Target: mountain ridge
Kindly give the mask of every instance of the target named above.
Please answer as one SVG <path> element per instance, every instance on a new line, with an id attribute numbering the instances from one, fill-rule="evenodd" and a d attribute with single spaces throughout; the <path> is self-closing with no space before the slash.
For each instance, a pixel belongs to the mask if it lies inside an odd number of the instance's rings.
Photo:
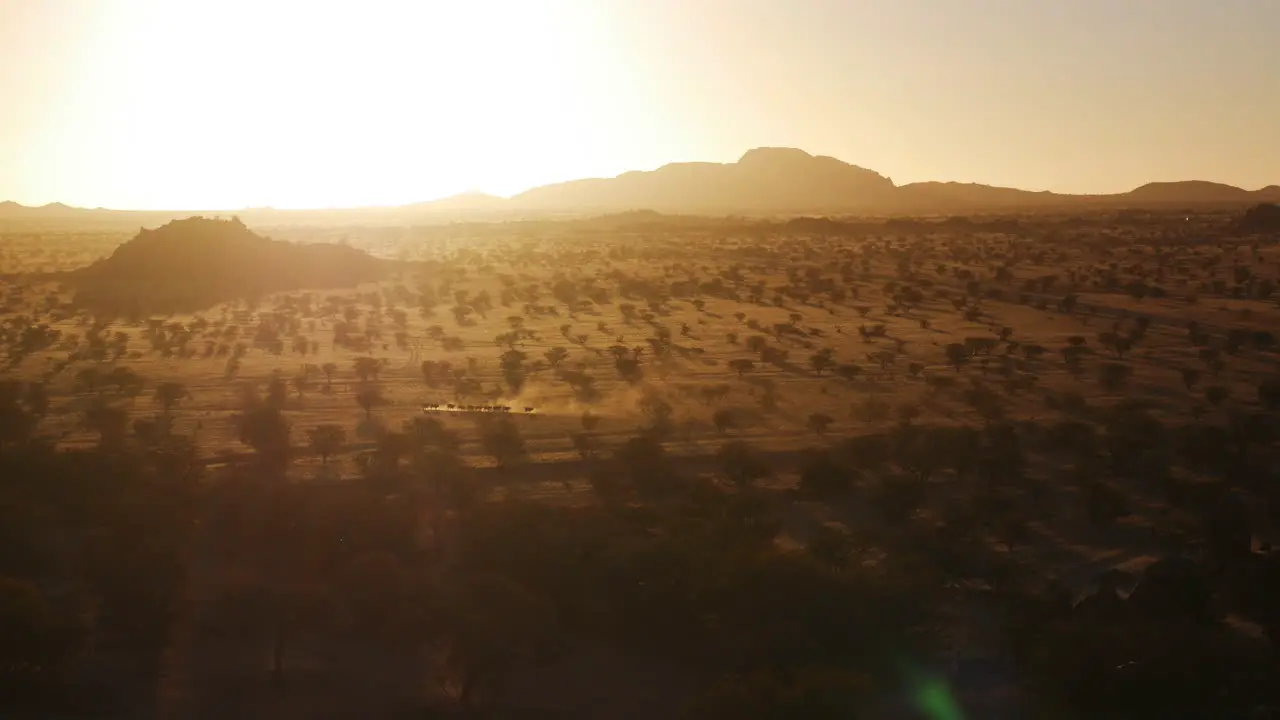
<path id="1" fill-rule="evenodd" d="M 825 214 L 926 214 L 1086 208 L 1135 208 L 1173 206 L 1240 205 L 1262 202 L 1280 202 L 1280 184 L 1249 190 L 1218 182 L 1196 180 L 1148 182 L 1122 194 L 1070 194 L 950 181 L 925 181 L 898 185 L 878 172 L 828 156 L 814 155 L 796 148 L 762 147 L 749 149 L 735 163 L 672 162 L 651 170 L 633 170 L 608 178 L 583 178 L 539 186 L 506 198 L 471 191 L 440 199 L 389 207 L 312 210 L 247 209 L 218 211 L 227 214 L 275 213 L 283 217 L 311 214 L 366 216 L 514 213 L 569 213 L 650 210 L 664 213 L 776 215 Z M 159 216 L 161 211 L 114 210 L 75 208 L 57 202 L 34 208 L 8 201 L 0 202 L 0 219 L 11 219 L 112 214 Z M 166 213 L 177 217 L 191 212 Z"/>

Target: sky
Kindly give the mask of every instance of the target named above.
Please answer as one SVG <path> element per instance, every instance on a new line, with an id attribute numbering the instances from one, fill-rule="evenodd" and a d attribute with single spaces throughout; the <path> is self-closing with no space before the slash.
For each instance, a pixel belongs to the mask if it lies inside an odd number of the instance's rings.
<path id="1" fill-rule="evenodd" d="M 950 180 L 1065 192 L 1122 192 L 1149 181 L 1203 179 L 1251 188 L 1280 183 L 1280 0 L 334 0 L 0 0 L 0 200 L 138 209 L 292 208 L 400 204 L 477 190 L 507 196 L 537 185 L 690 161 L 732 162 L 753 146 L 793 146 L 876 170 L 896 181 Z"/>

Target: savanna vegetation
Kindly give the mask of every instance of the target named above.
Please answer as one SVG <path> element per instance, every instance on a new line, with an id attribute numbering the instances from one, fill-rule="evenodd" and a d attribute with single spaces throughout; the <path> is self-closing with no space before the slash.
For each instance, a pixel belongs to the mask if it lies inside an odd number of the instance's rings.
<path id="1" fill-rule="evenodd" d="M 1232 214 L 1123 213 L 1093 216 L 753 222 L 651 216 L 418 228 L 279 228 L 283 240 L 345 244 L 384 259 L 386 278 L 346 288 L 297 272 L 288 292 L 255 292 L 191 312 L 170 310 L 186 279 L 205 296 L 224 292 L 176 247 L 154 257 L 140 244 L 117 251 L 164 276 L 162 298 L 140 286 L 128 302 L 95 302 L 66 272 L 114 252 L 117 235 L 5 236 L 0 399 L 0 705 L 24 717 L 394 717 L 791 718 L 1013 716 L 1049 718 L 1245 717 L 1280 704 L 1280 554 L 1273 549 L 1280 509 L 1277 236 L 1243 229 Z M 201 243 L 245 232 L 240 223 L 203 220 Z"/>

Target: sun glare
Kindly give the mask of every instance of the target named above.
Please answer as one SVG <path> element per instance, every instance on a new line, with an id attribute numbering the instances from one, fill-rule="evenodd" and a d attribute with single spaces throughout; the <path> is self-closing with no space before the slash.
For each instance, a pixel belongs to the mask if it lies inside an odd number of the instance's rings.
<path id="1" fill-rule="evenodd" d="M 155 188 L 154 177 L 172 177 L 161 192 L 121 200 L 133 207 L 190 207 L 190 198 L 200 198 L 206 208 L 263 205 L 305 207 L 412 202 L 474 189 L 506 195 L 588 167 L 600 124 L 586 100 L 610 73 L 607 48 L 589 46 L 602 41 L 589 3 L 468 0 L 464 2 L 376 2 L 334 6 L 305 3 L 220 3 L 214 6 L 139 0 L 117 2 L 107 19 L 112 30 L 96 53 L 106 59 L 83 85 L 110 115 L 93 119 L 95 137 L 109 137 L 94 152 L 108 147 L 116 188 Z"/>

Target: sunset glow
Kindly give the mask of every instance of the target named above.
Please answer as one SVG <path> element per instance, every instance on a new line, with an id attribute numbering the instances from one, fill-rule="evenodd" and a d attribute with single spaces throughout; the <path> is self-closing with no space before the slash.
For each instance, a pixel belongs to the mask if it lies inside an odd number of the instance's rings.
<path id="1" fill-rule="evenodd" d="M 758 1 L 487 0 L 339 3 L 233 1 L 212 5 L 161 0 L 112 0 L 48 3 L 7 0 L 0 4 L 0 42 L 5 47 L 0 90 L 13 110 L 0 119 L 0 199 L 130 208 L 320 207 L 417 202 L 475 189 L 505 196 L 539 184 L 655 167 L 674 161 L 732 161 L 750 147 L 779 144 L 837 157 L 904 181 L 954 180 L 1073 192 L 1111 192 L 1151 180 L 1204 179 L 1255 187 L 1276 181 L 1280 93 L 1266 93 L 1280 60 L 1265 28 L 1280 28 L 1280 4 L 1235 0 L 1218 4 L 1084 1 L 1053 7 L 1012 1 L 768 2 Z"/>

